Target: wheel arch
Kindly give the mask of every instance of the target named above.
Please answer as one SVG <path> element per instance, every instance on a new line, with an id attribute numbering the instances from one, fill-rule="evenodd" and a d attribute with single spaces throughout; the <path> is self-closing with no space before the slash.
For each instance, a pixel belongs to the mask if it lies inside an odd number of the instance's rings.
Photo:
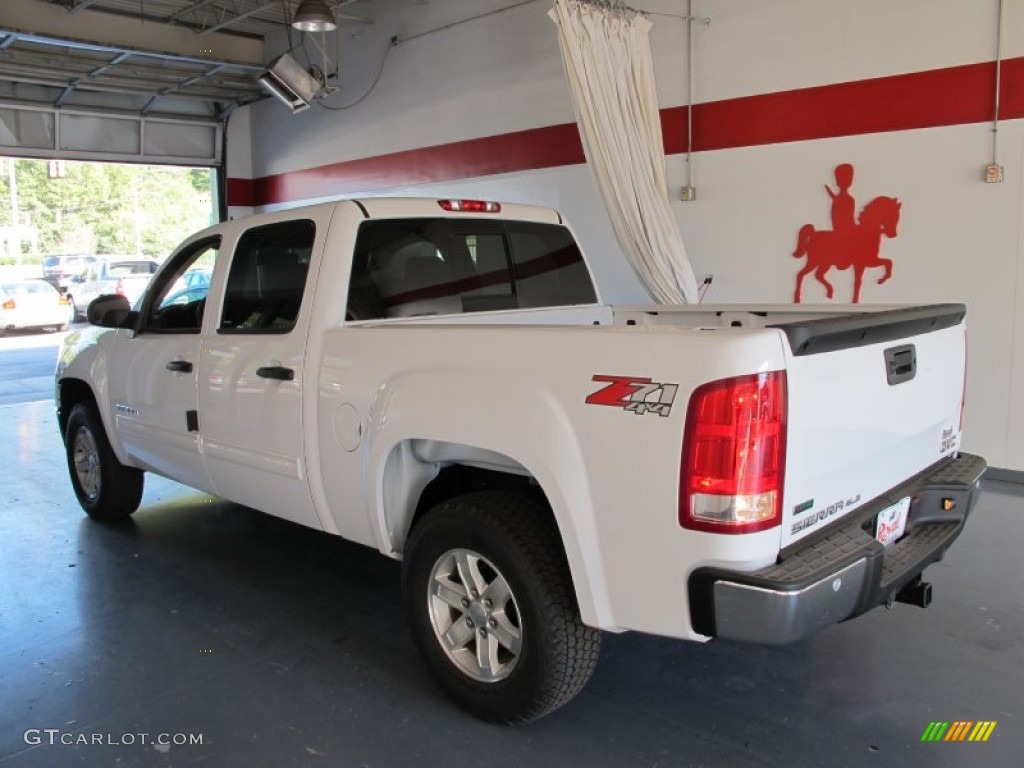
<path id="1" fill-rule="evenodd" d="M 97 406 L 97 397 L 88 383 L 80 379 L 74 378 L 61 378 L 57 385 L 58 406 L 57 411 L 58 424 L 62 440 L 66 435 L 68 420 L 71 411 L 79 402 L 90 401 Z"/>
<path id="2" fill-rule="evenodd" d="M 73 407 L 84 400 L 91 400 L 96 409 L 108 440 L 118 460 L 126 466 L 132 466 L 116 428 L 116 422 L 110 396 L 111 373 L 107 348 L 110 341 L 116 338 L 116 333 L 105 329 L 98 333 L 93 329 L 71 333 L 66 339 L 58 357 L 55 392 L 59 427 L 63 436 L 66 431 L 68 418 Z"/>
<path id="3" fill-rule="evenodd" d="M 604 598 L 603 577 L 589 494 L 568 487 L 529 459 L 519 460 L 504 452 L 460 442 L 408 438 L 392 444 L 379 465 L 375 497 L 376 528 L 382 552 L 399 558 L 412 527 L 436 505 L 446 500 L 484 488 L 503 488 L 542 499 L 558 530 L 572 579 L 572 585 L 584 623 L 612 630 L 610 608 Z"/>
<path id="4" fill-rule="evenodd" d="M 69 383 L 67 393 L 69 400 L 65 425 L 66 457 L 73 490 L 82 508 L 90 518 L 105 522 L 123 520 L 137 510 L 142 498 L 145 474 L 140 469 L 122 464 L 113 449 L 102 416 L 90 391 Z"/>

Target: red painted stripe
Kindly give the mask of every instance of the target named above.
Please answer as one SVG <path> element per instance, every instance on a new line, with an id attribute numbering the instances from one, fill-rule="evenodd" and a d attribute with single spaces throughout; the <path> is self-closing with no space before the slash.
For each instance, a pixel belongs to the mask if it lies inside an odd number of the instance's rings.
<path id="1" fill-rule="evenodd" d="M 984 122 L 992 119 L 995 63 L 990 62 L 697 104 L 693 107 L 694 149 L 699 151 Z M 586 162 L 575 124 L 563 124 L 365 158 L 249 180 L 228 179 L 228 204 L 242 206 L 271 204 L 321 197 L 364 193 L 387 188 L 578 164 Z M 1003 61 L 1001 93 L 1001 118 L 1024 119 L 1024 56 Z M 667 154 L 684 153 L 687 144 L 686 107 L 672 107 L 660 112 Z"/>
<path id="2" fill-rule="evenodd" d="M 259 204 L 256 197 L 254 180 L 250 179 L 236 178 L 227 178 L 226 190 L 228 205 L 233 206 L 254 206 Z"/>
<path id="3" fill-rule="evenodd" d="M 254 181 L 255 195 L 260 204 L 356 193 L 396 186 L 426 183 L 583 163 L 585 159 L 575 124 L 564 124 L 377 156 L 265 177 Z"/>
<path id="4" fill-rule="evenodd" d="M 695 105 L 693 117 L 695 150 L 709 150 L 984 122 L 992 119 L 994 106 L 995 63 L 990 62 L 740 98 Z M 1006 119 L 1024 118 L 1024 61 L 1024 57 L 1004 61 L 1001 85 L 1001 116 Z M 686 107 L 662 110 L 662 122 L 667 154 L 680 153 L 686 151 Z"/>

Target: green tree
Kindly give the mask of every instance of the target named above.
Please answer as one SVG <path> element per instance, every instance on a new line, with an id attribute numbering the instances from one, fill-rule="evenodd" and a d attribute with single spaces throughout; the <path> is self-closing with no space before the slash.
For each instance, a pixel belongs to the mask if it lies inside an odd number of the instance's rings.
<path id="1" fill-rule="evenodd" d="M 212 196 L 212 171 L 208 169 L 67 161 L 65 165 L 66 176 L 51 179 L 48 160 L 10 159 L 16 169 L 20 223 L 34 227 L 38 234 L 38 247 L 42 254 L 67 252 L 130 255 L 138 254 L 162 260 L 189 234 L 210 224 L 213 219 Z M 10 180 L 5 176 L 0 183 L 0 227 L 12 225 Z"/>

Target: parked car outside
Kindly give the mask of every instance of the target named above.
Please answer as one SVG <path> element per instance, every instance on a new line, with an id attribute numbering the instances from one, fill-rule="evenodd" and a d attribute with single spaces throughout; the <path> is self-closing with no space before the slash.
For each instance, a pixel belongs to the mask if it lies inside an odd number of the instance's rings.
<path id="1" fill-rule="evenodd" d="M 51 331 L 65 330 L 72 317 L 72 307 L 70 299 L 42 279 L 29 279 L 20 281 L 10 281 L 0 284 L 0 334 L 16 329 L 41 328 Z"/>
<path id="2" fill-rule="evenodd" d="M 209 288 L 208 284 L 185 289 L 175 292 L 160 302 L 158 309 L 171 306 L 184 306 L 196 302 L 206 300 Z"/>
<path id="3" fill-rule="evenodd" d="M 208 289 L 211 278 L 212 270 L 206 269 L 189 269 L 178 279 L 173 287 L 174 291 L 177 292 L 194 289 Z"/>
<path id="4" fill-rule="evenodd" d="M 89 303 L 98 296 L 106 294 L 118 294 L 126 297 L 131 305 L 143 294 L 149 281 L 159 266 L 156 261 L 144 259 L 99 257 L 83 274 L 73 279 L 67 292 L 72 296 L 76 317 L 84 316 Z"/>
<path id="5" fill-rule="evenodd" d="M 86 254 L 52 254 L 44 257 L 42 263 L 42 272 L 44 280 L 62 293 L 67 291 L 74 278 L 81 276 L 96 260 L 97 256 Z"/>

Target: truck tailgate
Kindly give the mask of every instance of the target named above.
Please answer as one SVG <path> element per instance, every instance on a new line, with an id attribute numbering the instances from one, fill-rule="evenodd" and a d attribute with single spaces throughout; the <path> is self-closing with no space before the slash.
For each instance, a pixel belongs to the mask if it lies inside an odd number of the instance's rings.
<path id="1" fill-rule="evenodd" d="M 788 446 L 781 546 L 788 546 L 852 512 L 869 500 L 959 450 L 966 350 L 962 305 L 936 305 L 776 326 L 786 333 L 791 350 L 787 355 L 789 402 Z"/>

